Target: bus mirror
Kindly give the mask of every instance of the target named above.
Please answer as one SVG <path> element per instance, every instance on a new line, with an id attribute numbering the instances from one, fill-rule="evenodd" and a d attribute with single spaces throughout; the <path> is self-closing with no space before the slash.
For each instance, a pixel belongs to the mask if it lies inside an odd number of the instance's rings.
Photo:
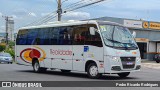
<path id="1" fill-rule="evenodd" d="M 94 27 L 90 27 L 89 30 L 91 35 L 95 35 L 95 28 Z"/>
<path id="2" fill-rule="evenodd" d="M 136 36 L 136 32 L 134 30 L 132 34 L 135 39 Z"/>

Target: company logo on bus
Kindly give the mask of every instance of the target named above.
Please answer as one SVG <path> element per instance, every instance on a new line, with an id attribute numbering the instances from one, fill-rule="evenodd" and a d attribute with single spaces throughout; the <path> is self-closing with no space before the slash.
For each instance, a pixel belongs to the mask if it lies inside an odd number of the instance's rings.
<path id="1" fill-rule="evenodd" d="M 65 56 L 66 55 L 71 56 L 72 55 L 72 51 L 70 50 L 59 50 L 61 49 L 56 50 L 50 49 L 50 54 L 55 55 L 64 55 Z"/>
<path id="2" fill-rule="evenodd" d="M 20 56 L 22 60 L 28 63 L 32 63 L 32 58 L 38 58 L 39 61 L 43 61 L 46 57 L 46 55 L 45 51 L 40 48 L 36 46 L 35 46 L 32 48 L 23 49 L 25 50 L 21 51 Z"/>

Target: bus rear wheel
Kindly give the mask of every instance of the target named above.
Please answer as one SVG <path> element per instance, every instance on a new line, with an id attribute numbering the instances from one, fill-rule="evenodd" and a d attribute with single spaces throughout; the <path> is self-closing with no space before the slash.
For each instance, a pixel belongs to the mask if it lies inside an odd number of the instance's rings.
<path id="1" fill-rule="evenodd" d="M 38 73 L 45 72 L 46 72 L 47 69 L 45 68 L 40 67 L 40 65 L 38 61 L 35 61 L 33 64 L 33 68 L 34 72 Z"/>
<path id="2" fill-rule="evenodd" d="M 89 78 L 95 79 L 100 77 L 101 75 L 102 74 L 98 73 L 98 68 L 96 64 L 94 63 L 92 63 L 88 65 L 87 70 L 87 74 Z"/>
<path id="3" fill-rule="evenodd" d="M 118 73 L 118 75 L 122 78 L 123 78 L 127 77 L 130 73 L 131 72 L 127 72 L 123 73 Z"/>

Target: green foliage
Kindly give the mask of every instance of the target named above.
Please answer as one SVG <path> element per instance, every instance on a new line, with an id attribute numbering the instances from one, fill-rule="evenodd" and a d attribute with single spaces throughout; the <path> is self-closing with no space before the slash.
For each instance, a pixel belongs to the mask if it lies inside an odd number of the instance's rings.
<path id="1" fill-rule="evenodd" d="M 15 57 L 15 53 L 14 49 L 15 43 L 14 41 L 9 41 L 8 44 L 8 48 L 6 48 L 5 52 L 9 53 L 13 58 Z"/>
<path id="2" fill-rule="evenodd" d="M 4 51 L 8 53 L 14 58 L 15 56 L 15 51 L 11 48 L 9 48 Z"/>
<path id="3" fill-rule="evenodd" d="M 15 53 L 14 49 L 15 43 L 14 41 L 9 41 L 8 45 L 7 47 L 5 43 L 1 43 L 0 46 L 0 52 L 4 51 L 5 52 L 9 53 L 13 58 L 15 57 Z"/>
<path id="4" fill-rule="evenodd" d="M 5 45 L 0 45 L 0 52 L 4 51 L 6 47 Z"/>
<path id="5" fill-rule="evenodd" d="M 13 48 L 14 45 L 15 47 L 15 42 L 13 41 L 9 41 L 8 46 L 9 44 L 9 48 Z"/>

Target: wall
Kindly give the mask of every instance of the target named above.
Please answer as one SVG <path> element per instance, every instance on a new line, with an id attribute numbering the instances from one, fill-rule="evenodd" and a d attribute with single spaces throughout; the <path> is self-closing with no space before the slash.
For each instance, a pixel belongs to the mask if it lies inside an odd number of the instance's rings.
<path id="1" fill-rule="evenodd" d="M 149 47 L 148 52 L 156 52 L 156 42 L 149 42 L 149 46 L 148 49 Z"/>
<path id="2" fill-rule="evenodd" d="M 160 52 L 160 43 L 157 43 L 157 52 Z"/>

